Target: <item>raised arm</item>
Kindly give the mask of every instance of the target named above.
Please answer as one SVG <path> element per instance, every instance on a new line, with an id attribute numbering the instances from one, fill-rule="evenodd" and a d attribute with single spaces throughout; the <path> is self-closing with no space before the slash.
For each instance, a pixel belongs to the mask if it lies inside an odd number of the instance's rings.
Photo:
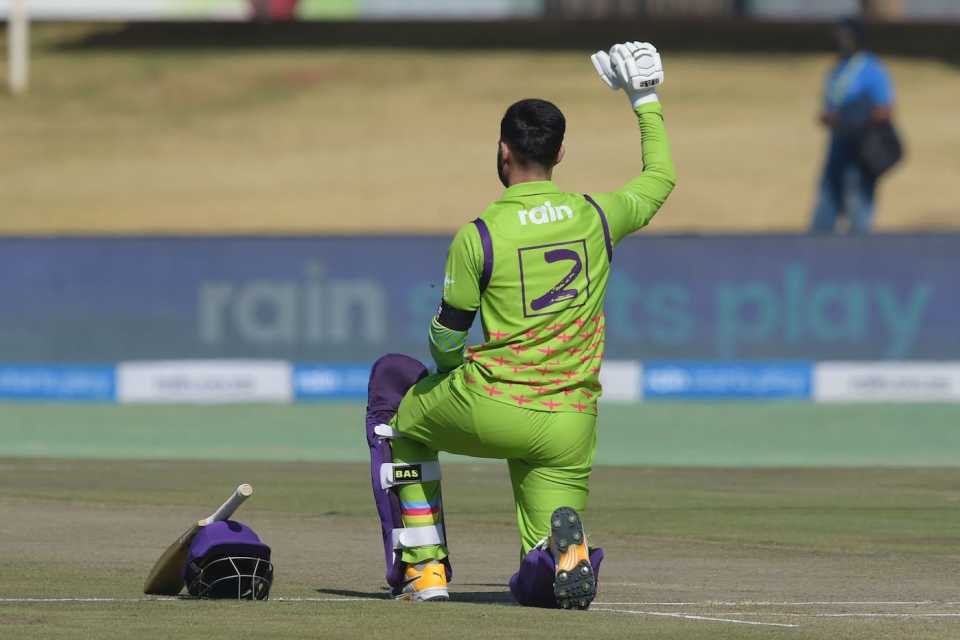
<path id="1" fill-rule="evenodd" d="M 637 117 L 641 134 L 643 168 L 641 174 L 629 182 L 620 190 L 608 193 L 595 194 L 594 198 L 604 210 L 607 216 L 614 242 L 619 242 L 622 238 L 647 225 L 662 205 L 676 184 L 676 172 L 663 119 L 662 108 L 655 89 L 663 82 L 663 69 L 659 54 L 651 44 L 634 42 L 614 46 L 609 53 L 599 52 L 591 58 L 603 81 L 612 89 L 624 89 Z"/>

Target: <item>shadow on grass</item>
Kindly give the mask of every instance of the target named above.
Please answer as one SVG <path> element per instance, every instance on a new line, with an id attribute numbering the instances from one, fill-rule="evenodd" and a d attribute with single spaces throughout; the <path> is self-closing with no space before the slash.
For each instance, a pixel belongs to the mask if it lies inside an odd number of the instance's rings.
<path id="1" fill-rule="evenodd" d="M 513 600 L 509 591 L 460 591 L 452 590 L 450 594 L 451 602 L 461 603 L 480 604 L 513 605 Z M 390 600 L 388 591 L 375 591 L 371 592 L 346 589 L 324 588 L 319 588 L 315 591 L 323 594 L 350 598 L 379 599 Z M 493 586 L 499 587 L 503 585 L 466 585 L 470 586 Z"/>

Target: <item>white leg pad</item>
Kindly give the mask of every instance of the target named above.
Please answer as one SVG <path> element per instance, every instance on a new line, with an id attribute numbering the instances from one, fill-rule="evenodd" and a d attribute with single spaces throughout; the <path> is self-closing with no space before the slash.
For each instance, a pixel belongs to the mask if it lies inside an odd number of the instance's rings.
<path id="1" fill-rule="evenodd" d="M 445 537 L 442 524 L 420 527 L 398 528 L 393 530 L 393 548 L 396 549 L 445 544 Z"/>

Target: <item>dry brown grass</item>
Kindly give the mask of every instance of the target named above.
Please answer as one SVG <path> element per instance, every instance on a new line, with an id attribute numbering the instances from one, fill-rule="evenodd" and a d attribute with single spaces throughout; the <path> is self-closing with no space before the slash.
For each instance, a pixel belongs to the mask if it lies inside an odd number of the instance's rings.
<path id="1" fill-rule="evenodd" d="M 512 52 L 439 52 L 348 50 L 269 52 L 68 52 L 38 47 L 34 60 L 32 93 L 22 101 L 0 98 L 0 233 L 169 232 L 181 233 L 448 232 L 475 215 L 500 193 L 493 162 L 499 117 L 507 104 L 520 97 L 539 96 L 556 101 L 569 116 L 568 155 L 555 176 L 564 189 L 597 191 L 616 188 L 640 169 L 639 137 L 625 100 L 600 86 L 585 54 Z M 668 80 L 662 93 L 679 171 L 679 186 L 651 230 L 663 232 L 694 231 L 801 230 L 806 225 L 826 138 L 813 122 L 827 56 L 693 56 L 664 52 Z M 884 230 L 960 226 L 960 130 L 954 114 L 960 88 L 958 69 L 933 61 L 889 60 L 897 85 L 899 118 L 909 145 L 909 161 L 882 185 L 877 225 Z"/>

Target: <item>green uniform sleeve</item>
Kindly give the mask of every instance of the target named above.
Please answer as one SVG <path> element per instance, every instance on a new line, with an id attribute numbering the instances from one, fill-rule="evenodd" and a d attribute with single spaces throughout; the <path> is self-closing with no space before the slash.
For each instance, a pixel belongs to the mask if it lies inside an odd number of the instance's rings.
<path id="1" fill-rule="evenodd" d="M 483 251 L 479 234 L 474 223 L 462 226 L 455 236 L 448 251 L 444 277 L 443 300 L 453 307 L 467 311 L 474 311 L 480 308 L 480 280 L 483 268 Z"/>
<path id="2" fill-rule="evenodd" d="M 641 105 L 635 110 L 641 133 L 643 168 L 642 173 L 616 192 L 596 194 L 595 198 L 606 214 L 613 241 L 617 243 L 625 237 L 647 225 L 662 205 L 676 184 L 676 173 L 671 154 L 670 146 L 663 120 L 661 103 L 656 102 Z"/>
<path id="3" fill-rule="evenodd" d="M 448 305 L 464 311 L 476 311 L 480 305 L 480 281 L 483 265 L 483 251 L 479 235 L 473 223 L 463 226 L 456 235 L 449 249 L 444 277 L 443 301 Z M 439 371 L 443 372 L 451 370 L 462 364 L 468 331 L 449 328 L 441 324 L 436 315 L 431 322 L 429 333 L 430 350 Z"/>
<path id="4" fill-rule="evenodd" d="M 440 373 L 450 371 L 463 364 L 463 355 L 465 350 L 468 331 L 460 331 L 444 327 L 435 316 L 431 323 L 429 333 L 430 351 Z"/>

